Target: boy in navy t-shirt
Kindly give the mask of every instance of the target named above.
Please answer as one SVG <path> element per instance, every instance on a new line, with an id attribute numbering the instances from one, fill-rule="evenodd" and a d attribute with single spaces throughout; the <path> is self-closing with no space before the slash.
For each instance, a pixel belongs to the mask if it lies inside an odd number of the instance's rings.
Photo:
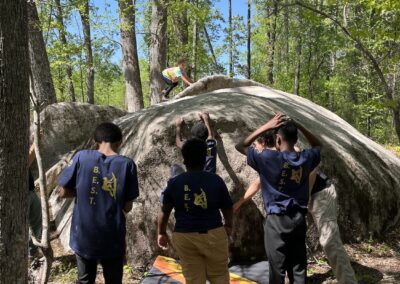
<path id="1" fill-rule="evenodd" d="M 191 129 L 191 134 L 193 138 L 197 138 L 202 140 L 206 142 L 207 146 L 207 152 L 206 163 L 204 167 L 204 171 L 216 173 L 217 144 L 217 141 L 214 139 L 212 129 L 210 125 L 210 117 L 208 112 L 199 112 L 200 121 L 193 125 Z M 178 117 L 176 120 L 176 143 L 177 147 L 181 149 L 183 145 L 182 133 L 181 128 L 184 121 L 182 117 Z M 172 166 L 171 175 L 172 177 L 183 172 L 184 171 L 182 167 L 176 164 Z"/>
<path id="2" fill-rule="evenodd" d="M 98 147 L 98 150 L 85 150 L 77 152 L 71 161 L 69 166 L 63 171 L 59 181 L 60 189 L 60 197 L 76 197 L 71 226 L 70 247 L 76 254 L 78 270 L 78 283 L 95 283 L 97 268 L 97 262 L 101 263 L 106 284 L 113 283 L 122 283 L 123 264 L 125 252 L 125 214 L 131 210 L 133 201 L 139 194 L 136 165 L 131 159 L 117 154 L 122 138 L 121 128 L 112 123 L 102 123 L 95 129 L 94 139 Z"/>
<path id="3" fill-rule="evenodd" d="M 171 212 L 174 208 L 176 223 L 172 239 L 172 244 L 180 259 L 186 283 L 206 283 L 206 279 L 213 283 L 229 283 L 228 260 L 228 236 L 232 229 L 232 202 L 224 181 L 217 175 L 203 170 L 206 161 L 207 147 L 204 141 L 194 138 L 186 141 L 182 148 L 182 153 L 187 171 L 169 180 L 166 188 L 162 194 L 162 205 L 158 222 L 158 237 L 157 241 L 160 248 L 167 249 L 169 241 L 166 231 L 168 220 Z M 223 226 L 220 210 L 225 218 Z"/>
<path id="4" fill-rule="evenodd" d="M 309 175 L 320 162 L 320 149 L 321 145 L 317 138 L 300 125 L 286 119 L 283 114 L 278 113 L 275 117 L 259 128 L 242 141 L 236 145 L 238 151 L 247 155 L 247 163 L 260 174 L 262 195 L 267 216 L 264 226 L 266 251 L 269 262 L 269 283 L 284 283 L 286 271 L 291 283 L 306 283 L 306 277 L 307 265 L 305 239 L 306 235 L 306 223 L 305 216 L 307 209 L 309 194 L 309 188 L 308 179 Z M 276 151 L 267 149 L 260 152 L 250 146 L 260 134 L 275 129 L 276 134 Z M 298 127 L 313 148 L 297 153 L 294 147 L 298 138 Z"/>

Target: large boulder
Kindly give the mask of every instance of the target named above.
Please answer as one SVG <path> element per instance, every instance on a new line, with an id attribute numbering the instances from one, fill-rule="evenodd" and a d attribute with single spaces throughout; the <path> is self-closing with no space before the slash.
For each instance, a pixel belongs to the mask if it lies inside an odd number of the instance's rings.
<path id="1" fill-rule="evenodd" d="M 184 136 L 188 137 L 190 128 L 197 119 L 197 113 L 203 109 L 210 113 L 218 144 L 217 172 L 226 183 L 234 201 L 242 194 L 251 181 L 257 177 L 256 172 L 246 165 L 246 158 L 235 150 L 235 144 L 246 135 L 272 117 L 274 113 L 279 111 L 285 113 L 312 131 L 325 144 L 322 153 L 322 168 L 335 182 L 338 191 L 339 211 L 339 221 L 343 237 L 348 240 L 368 237 L 372 235 L 381 236 L 398 225 L 400 216 L 400 160 L 382 147 L 361 134 L 349 124 L 333 113 L 305 99 L 250 82 L 248 87 L 242 80 L 240 87 L 220 89 L 216 88 L 235 86 L 236 82 L 225 77 L 216 79 L 205 78 L 209 83 L 191 87 L 192 93 L 186 90 L 183 98 L 153 106 L 147 109 L 118 118 L 114 121 L 123 129 L 124 138 L 121 148 L 121 153 L 134 159 L 138 167 L 140 195 L 127 219 L 127 248 L 129 260 L 137 265 L 148 263 L 153 257 L 161 252 L 156 245 L 156 219 L 159 208 L 160 191 L 165 187 L 169 175 L 171 165 L 182 161 L 181 154 L 175 146 L 174 136 L 175 132 L 174 120 L 176 116 L 183 116 L 186 122 Z M 262 223 L 264 213 L 261 199 L 259 194 L 239 212 L 235 221 L 235 233 L 231 246 L 232 260 L 253 260 L 265 257 L 264 250 Z M 207 93 L 201 93 L 212 85 L 217 89 Z M 307 142 L 300 136 L 300 142 L 307 148 Z M 71 212 L 63 208 L 60 212 Z M 166 253 L 173 254 L 173 250 Z"/>
<path id="2" fill-rule="evenodd" d="M 41 126 L 43 130 L 42 148 L 43 154 L 43 163 L 46 170 L 62 158 L 63 155 L 74 149 L 93 136 L 95 126 L 100 123 L 108 121 L 112 121 L 117 118 L 126 115 L 127 112 L 110 106 L 102 106 L 85 103 L 70 103 L 64 102 L 50 105 L 45 108 L 41 114 Z"/>

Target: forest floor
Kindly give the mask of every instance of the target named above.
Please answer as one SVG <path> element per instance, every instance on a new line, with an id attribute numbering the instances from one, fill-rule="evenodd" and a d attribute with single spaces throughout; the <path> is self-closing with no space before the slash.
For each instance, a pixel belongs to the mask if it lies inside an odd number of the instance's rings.
<path id="1" fill-rule="evenodd" d="M 345 246 L 350 258 L 358 280 L 360 284 L 391 283 L 400 283 L 400 229 L 386 237 L 384 242 L 371 241 L 358 243 L 348 244 Z M 50 281 L 51 284 L 75 283 L 77 272 L 74 255 L 69 254 L 65 254 L 57 239 L 52 244 L 55 255 L 55 260 L 53 264 Z M 331 269 L 322 253 L 319 252 L 310 257 L 308 267 L 309 283 L 314 284 L 330 284 L 337 283 L 334 279 Z M 124 283 L 129 284 L 139 284 L 147 269 L 136 269 L 130 266 L 124 266 Z M 98 275 L 96 283 L 104 284 L 100 266 L 99 267 Z"/>

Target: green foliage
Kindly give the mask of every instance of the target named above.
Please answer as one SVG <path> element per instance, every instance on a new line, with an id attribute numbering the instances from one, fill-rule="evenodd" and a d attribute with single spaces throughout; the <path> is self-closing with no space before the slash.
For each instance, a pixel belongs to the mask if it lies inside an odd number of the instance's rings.
<path id="1" fill-rule="evenodd" d="M 76 265 L 70 262 L 66 263 L 62 263 L 53 267 L 51 274 L 51 278 L 52 282 L 59 283 L 73 283 L 76 281 L 77 277 L 77 270 Z"/>
<path id="2" fill-rule="evenodd" d="M 267 84 L 269 71 L 273 73 L 273 87 L 293 94 L 297 62 L 300 62 L 300 95 L 333 111 L 366 135 L 379 142 L 393 144 L 398 143 L 392 121 L 391 111 L 400 101 L 398 83 L 400 54 L 399 50 L 400 42 L 400 1 L 388 0 L 338 0 L 320 1 L 302 0 L 303 3 L 324 14 L 293 4 L 293 0 L 254 0 L 252 5 L 251 66 L 252 79 Z M 215 1 L 205 0 L 170 0 L 166 8 L 168 12 L 168 37 L 167 64 L 172 67 L 178 58 L 184 56 L 188 59 L 188 74 L 193 77 L 195 65 L 197 78 L 226 71 L 229 46 L 227 21 L 215 7 Z M 73 71 L 72 77 L 78 101 L 85 101 L 86 76 L 83 40 L 79 14 L 83 7 L 80 1 L 61 0 L 66 30 L 67 45 L 63 45 L 60 40 L 59 24 L 56 20 L 53 0 L 38 3 L 43 33 L 47 47 L 54 82 L 59 101 L 69 101 L 66 79 L 66 66 L 71 66 Z M 101 10 L 95 2 L 91 3 L 90 10 L 94 59 L 96 103 L 125 108 L 124 97 L 125 84 L 122 72 L 122 64 L 119 59 L 120 47 L 118 43 L 119 33 L 119 20 L 109 0 L 105 0 Z M 151 18 L 151 1 L 136 0 L 136 19 L 140 67 L 145 107 L 149 106 L 149 47 L 150 43 L 149 30 Z M 244 77 L 247 73 L 246 55 L 247 19 L 233 13 L 233 60 L 235 77 Z M 268 64 L 272 54 L 272 31 L 276 21 L 276 37 L 272 70 Z M 383 75 L 380 76 L 371 60 L 355 41 L 359 42 L 375 60 Z M 203 28 L 207 29 L 218 65 L 213 62 L 210 49 Z M 389 97 L 382 76 L 389 87 L 394 87 L 394 97 Z M 197 44 L 193 44 L 195 24 L 197 27 Z M 274 8 L 277 3 L 278 10 L 275 18 Z M 349 35 L 343 32 L 339 24 L 347 30 Z M 183 87 L 177 87 L 174 92 L 178 92 Z M 238 5 L 237 1 L 232 1 L 233 6 Z"/>

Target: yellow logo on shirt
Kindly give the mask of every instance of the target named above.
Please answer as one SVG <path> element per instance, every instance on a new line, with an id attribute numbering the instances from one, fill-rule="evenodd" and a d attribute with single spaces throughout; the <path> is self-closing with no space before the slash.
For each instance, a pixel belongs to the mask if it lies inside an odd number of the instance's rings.
<path id="1" fill-rule="evenodd" d="M 112 178 L 110 179 L 106 178 L 108 177 L 103 177 L 103 184 L 102 189 L 105 191 L 109 192 L 110 196 L 115 199 L 116 199 L 117 183 L 117 179 L 113 172 L 112 174 Z"/>
<path id="2" fill-rule="evenodd" d="M 302 174 L 302 167 L 300 167 L 300 168 L 296 170 L 294 169 L 291 170 L 291 178 L 289 178 L 298 184 L 301 182 Z"/>
<path id="3" fill-rule="evenodd" d="M 194 201 L 194 205 L 200 206 L 203 209 L 207 209 L 207 197 L 205 192 L 201 189 L 201 194 L 194 194 L 195 199 Z"/>

